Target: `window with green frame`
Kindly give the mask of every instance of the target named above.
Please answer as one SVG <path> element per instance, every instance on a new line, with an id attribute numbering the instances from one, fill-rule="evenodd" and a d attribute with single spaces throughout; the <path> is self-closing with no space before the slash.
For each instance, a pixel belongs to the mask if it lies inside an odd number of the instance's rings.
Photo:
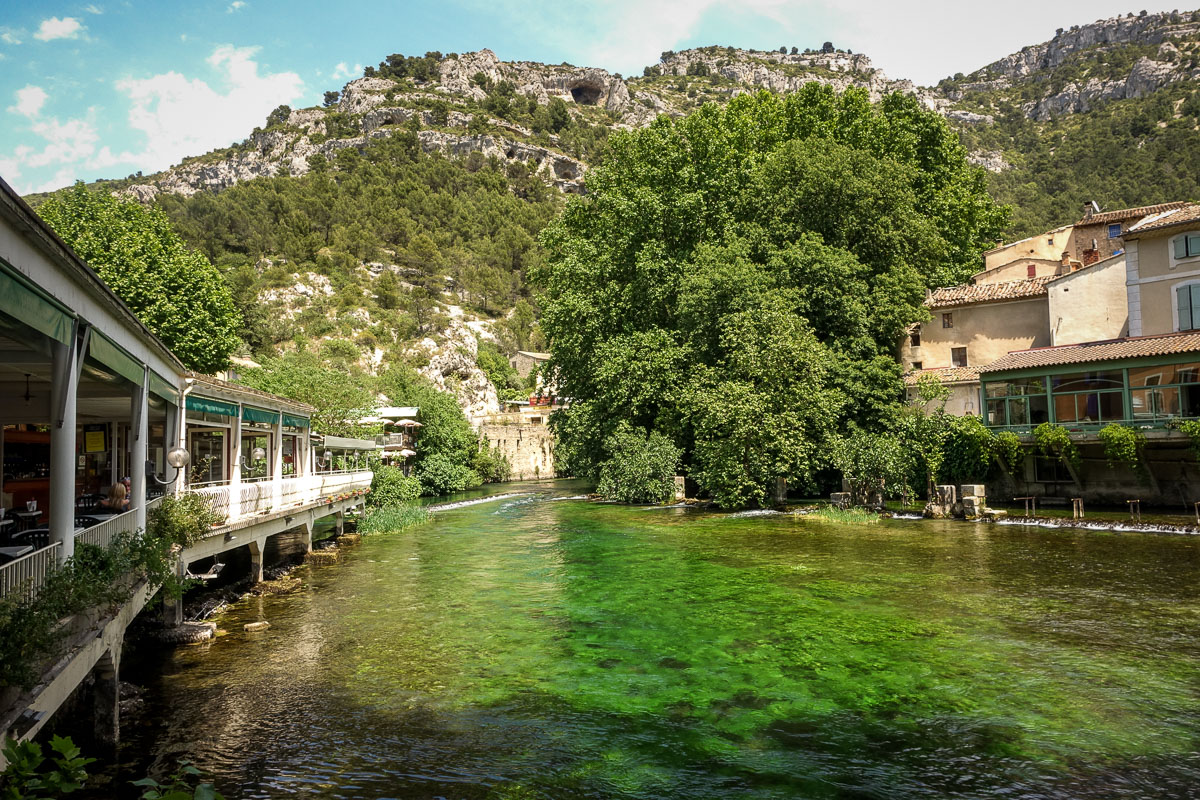
<path id="1" fill-rule="evenodd" d="M 1062 424 L 1107 422 L 1124 419 L 1124 378 L 1121 370 L 1103 370 L 1052 376 L 1050 381 L 1054 407 L 1055 421 Z"/>
<path id="2" fill-rule="evenodd" d="M 1036 425 L 1049 420 L 1045 378 L 1035 377 L 985 383 L 986 409 L 986 422 L 989 426 L 998 427 L 1016 426 L 1020 427 Z"/>
<path id="3" fill-rule="evenodd" d="M 1129 369 L 1130 393 L 1133 419 L 1148 420 L 1176 417 L 1191 417 L 1200 416 L 1200 362 L 1185 363 L 1133 368 Z"/>
<path id="4" fill-rule="evenodd" d="M 1200 233 L 1188 233 L 1177 237 L 1173 240 L 1174 258 L 1179 259 L 1200 256 Z"/>
<path id="5" fill-rule="evenodd" d="M 1178 320 L 1178 331 L 1193 330 L 1200 328 L 1200 284 L 1190 284 L 1182 286 L 1175 287 L 1176 297 L 1176 304 Z"/>

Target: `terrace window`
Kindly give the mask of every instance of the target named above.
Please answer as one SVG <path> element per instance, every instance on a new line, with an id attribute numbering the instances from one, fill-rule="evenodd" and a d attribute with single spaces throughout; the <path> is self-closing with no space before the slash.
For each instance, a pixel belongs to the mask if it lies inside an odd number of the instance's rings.
<path id="1" fill-rule="evenodd" d="M 1050 419 L 1045 379 L 1039 377 L 1017 379 L 986 384 L 986 405 L 985 412 L 987 425 L 997 427 L 1026 427 L 1038 425 Z"/>
<path id="2" fill-rule="evenodd" d="M 1060 375 L 1051 377 L 1051 388 L 1053 396 L 1055 420 L 1060 423 L 1085 423 L 1106 422 L 1124 419 L 1124 380 L 1121 370 L 1109 370 Z"/>
<path id="3" fill-rule="evenodd" d="M 1150 367 L 1130 368 L 1129 373 L 1132 418 L 1139 420 L 1151 420 L 1175 417 L 1191 417 L 1200 416 L 1200 363 L 1186 363 Z"/>

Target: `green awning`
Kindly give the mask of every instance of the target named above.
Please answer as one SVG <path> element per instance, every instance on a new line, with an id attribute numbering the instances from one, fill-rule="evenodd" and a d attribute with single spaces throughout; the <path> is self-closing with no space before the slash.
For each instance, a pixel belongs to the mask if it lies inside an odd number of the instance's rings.
<path id="1" fill-rule="evenodd" d="M 139 362 L 101 333 L 93 329 L 88 341 L 88 356 L 117 373 L 137 386 L 141 386 L 144 378 L 144 367 Z"/>
<path id="2" fill-rule="evenodd" d="M 287 426 L 306 429 L 310 427 L 310 420 L 307 418 L 286 414 L 283 415 L 283 424 Z"/>
<path id="3" fill-rule="evenodd" d="M 264 423 L 274 425 L 278 423 L 280 419 L 280 412 L 276 411 L 270 411 L 247 406 L 243 406 L 243 420 L 251 422 Z"/>
<path id="4" fill-rule="evenodd" d="M 166 400 L 173 405 L 178 404 L 178 388 L 169 381 L 163 378 L 151 370 L 149 376 L 149 391 Z"/>
<path id="5" fill-rule="evenodd" d="M 186 399 L 186 410 L 228 416 L 233 417 L 237 415 L 237 406 L 227 402 L 189 394 Z"/>
<path id="6" fill-rule="evenodd" d="M 74 319 L 71 314 L 37 290 L 18 272 L 4 264 L 0 264 L 0 311 L 29 327 L 63 344 L 70 344 Z"/>

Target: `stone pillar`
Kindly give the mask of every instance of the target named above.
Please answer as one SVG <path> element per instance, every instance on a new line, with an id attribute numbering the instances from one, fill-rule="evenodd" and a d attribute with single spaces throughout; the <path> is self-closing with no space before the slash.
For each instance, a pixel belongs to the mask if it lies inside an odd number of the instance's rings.
<path id="1" fill-rule="evenodd" d="M 786 503 L 787 497 L 787 479 L 784 477 L 778 477 L 776 480 L 774 495 L 774 502 L 778 505 L 782 505 Z"/>
<path id="2" fill-rule="evenodd" d="M 336 532 L 340 537 L 344 532 L 345 515 L 344 510 L 340 510 L 335 513 L 336 525 Z"/>
<path id="3" fill-rule="evenodd" d="M 264 572 L 263 567 L 263 559 L 266 540 L 254 540 L 249 543 L 249 550 L 251 558 L 250 573 L 250 577 L 253 583 L 258 583 L 262 581 Z"/>
<path id="4" fill-rule="evenodd" d="M 61 563 L 72 557 L 74 552 L 74 510 L 75 506 L 77 397 L 79 374 L 78 336 L 73 332 L 71 345 L 64 345 L 56 341 L 53 345 L 53 378 L 51 396 L 50 494 L 49 521 L 50 541 L 62 544 L 57 554 Z M 20 507 L 19 498 L 14 497 L 14 503 Z"/>
<path id="5" fill-rule="evenodd" d="M 147 477 L 146 463 L 148 452 L 148 374 L 144 372 L 141 386 L 135 389 L 132 396 L 131 455 L 131 488 L 130 507 L 134 512 L 134 531 L 146 531 L 146 511 Z"/>
<path id="6" fill-rule="evenodd" d="M 119 645 L 115 645 L 102 656 L 94 668 L 93 709 L 95 738 L 102 744 L 113 746 L 119 743 L 120 731 L 119 705 L 120 701 L 119 672 L 119 664 L 120 656 Z"/>
<path id="7" fill-rule="evenodd" d="M 301 527 L 303 533 L 304 551 L 306 554 L 312 552 L 313 548 L 312 544 L 313 528 L 313 523 L 311 518 L 303 523 Z"/>
<path id="8" fill-rule="evenodd" d="M 685 480 L 685 476 L 674 476 L 674 483 L 673 498 L 675 502 L 681 502 L 686 499 Z"/>
<path id="9" fill-rule="evenodd" d="M 183 597 L 175 598 L 164 593 L 164 599 L 162 613 L 162 623 L 169 627 L 177 627 L 183 625 L 184 619 Z M 186 573 L 187 563 L 181 555 L 176 562 L 176 573 L 180 578 Z"/>

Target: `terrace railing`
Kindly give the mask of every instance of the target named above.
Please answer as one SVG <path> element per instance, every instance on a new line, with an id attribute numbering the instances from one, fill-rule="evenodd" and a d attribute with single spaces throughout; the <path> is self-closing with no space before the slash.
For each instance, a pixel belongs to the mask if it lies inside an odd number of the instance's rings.
<path id="1" fill-rule="evenodd" d="M 206 486 L 196 489 L 194 493 L 204 498 L 211 509 L 229 523 L 301 507 L 320 505 L 336 495 L 369 488 L 374 474 L 369 470 L 324 473 L 284 479 L 278 482 L 262 481 L 241 484 L 237 489 L 237 508 L 232 504 L 234 488 L 228 485 Z"/>
<path id="2" fill-rule="evenodd" d="M 37 595 L 49 574 L 55 569 L 58 559 L 58 550 L 62 545 L 56 541 L 48 546 L 32 552 L 0 566 L 0 599 L 15 596 L 26 602 L 32 601 Z"/>

